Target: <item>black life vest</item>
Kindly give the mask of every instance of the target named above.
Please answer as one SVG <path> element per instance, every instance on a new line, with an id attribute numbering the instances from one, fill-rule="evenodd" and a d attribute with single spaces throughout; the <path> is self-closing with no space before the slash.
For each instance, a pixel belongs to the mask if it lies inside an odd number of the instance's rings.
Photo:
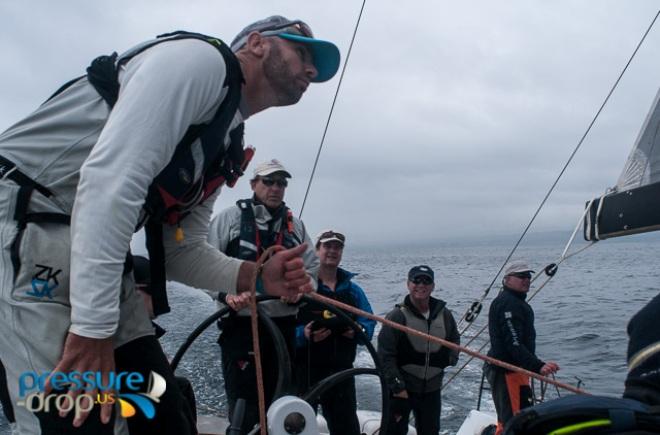
<path id="1" fill-rule="evenodd" d="M 257 224 L 253 207 L 255 202 L 251 199 L 244 199 L 236 202 L 237 207 L 241 210 L 240 232 L 237 238 L 229 242 L 227 247 L 226 254 L 233 257 L 245 260 L 254 261 L 267 249 L 272 246 L 279 245 L 287 249 L 300 245 L 303 241 L 298 239 L 294 232 L 293 219 L 293 215 L 290 209 L 283 204 L 275 213 L 272 218 L 268 223 L 268 228 L 264 229 L 260 229 Z M 275 231 L 275 226 L 279 221 L 279 230 Z"/>
<path id="2" fill-rule="evenodd" d="M 162 42 L 184 39 L 197 39 L 210 44 L 218 50 L 226 65 L 226 76 L 223 85 L 229 89 L 211 121 L 207 124 L 191 125 L 178 145 L 169 163 L 154 179 L 149 189 L 143 208 L 148 219 L 145 228 L 150 261 L 152 295 L 155 315 L 169 312 L 165 285 L 164 250 L 162 238 L 162 223 L 177 224 L 197 206 L 209 197 L 223 184 L 233 187 L 246 168 L 254 152 L 253 148 L 243 149 L 243 123 L 229 133 L 230 146 L 225 150 L 224 139 L 238 108 L 241 97 L 241 86 L 244 81 L 238 59 L 220 39 L 196 33 L 178 31 L 162 35 L 137 47 L 119 58 L 116 53 L 97 57 L 87 69 L 87 80 L 112 109 L 118 98 L 120 86 L 118 79 L 120 67 L 138 54 Z M 23 230 L 28 222 L 49 222 L 69 224 L 70 216 L 57 213 L 28 213 L 27 208 L 33 191 L 37 190 L 47 197 L 52 195 L 49 189 L 32 180 L 17 169 L 15 164 L 0 156 L 0 171 L 21 186 L 18 196 L 15 215 L 19 231 L 11 246 L 12 260 L 15 276 L 20 268 L 18 252 Z M 58 95 L 85 76 L 80 76 L 66 83 L 57 90 L 46 102 Z M 129 273 L 134 265 L 129 251 L 125 264 L 124 273 Z M 193 154 L 193 147 L 198 144 L 204 161 L 200 161 L 199 152 Z M 136 231 L 144 222 L 144 218 L 138 225 Z M 193 174 L 201 174 L 196 180 Z"/>
<path id="3" fill-rule="evenodd" d="M 170 311 L 165 288 L 165 259 L 163 241 L 163 224 L 176 225 L 191 212 L 194 207 L 200 204 L 210 196 L 223 184 L 232 187 L 243 173 L 252 156 L 251 149 L 243 150 L 243 123 L 230 132 L 230 146 L 225 150 L 224 139 L 237 110 L 241 97 L 243 78 L 239 62 L 229 48 L 220 39 L 196 33 L 180 31 L 161 35 L 118 58 L 117 53 L 96 58 L 87 70 L 87 79 L 111 108 L 116 103 L 119 92 L 118 72 L 121 66 L 140 53 L 162 42 L 184 39 L 197 39 L 210 44 L 218 50 L 226 65 L 226 76 L 223 86 L 227 86 L 228 92 L 209 124 L 191 125 L 176 148 L 171 161 L 155 178 L 149 188 L 143 209 L 148 219 L 145 226 L 147 248 L 150 258 L 154 313 L 159 315 Z M 193 148 L 197 143 L 201 147 L 204 162 L 199 162 L 193 154 Z M 198 179 L 193 178 L 195 173 L 202 174 Z M 55 95 L 70 85 L 66 84 Z M 201 163 L 201 168 L 195 167 Z"/>
<path id="4" fill-rule="evenodd" d="M 185 39 L 197 39 L 208 43 L 217 49 L 223 58 L 227 69 L 224 85 L 228 87 L 228 92 L 213 118 L 208 124 L 191 125 L 178 145 L 170 162 L 155 178 L 149 189 L 144 209 L 151 220 L 157 220 L 171 225 L 179 223 L 190 211 L 214 193 L 221 185 L 226 184 L 232 187 L 242 174 L 246 163 L 243 145 L 243 123 L 230 133 L 231 144 L 225 152 L 224 140 L 231 122 L 234 117 L 240 101 L 243 78 L 238 60 L 228 47 L 219 39 L 201 34 L 180 31 L 161 35 L 154 40 L 147 42 L 118 58 L 116 52 L 109 56 L 101 56 L 95 59 L 87 70 L 87 77 L 89 81 L 110 107 L 114 107 L 119 93 L 118 73 L 121 66 L 139 54 L 152 47 L 163 42 Z M 193 155 L 192 145 L 199 140 L 204 161 L 198 162 Z M 194 173 L 200 173 L 201 177 L 195 180 Z M 195 168 L 201 163 L 202 168 Z"/>

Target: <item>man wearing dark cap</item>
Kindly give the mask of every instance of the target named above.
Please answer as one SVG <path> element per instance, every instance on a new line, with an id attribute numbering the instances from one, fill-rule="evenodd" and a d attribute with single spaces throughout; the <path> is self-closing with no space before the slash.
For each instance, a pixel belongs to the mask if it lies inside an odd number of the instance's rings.
<path id="1" fill-rule="evenodd" d="M 223 183 L 232 186 L 244 171 L 249 156 L 243 148 L 243 121 L 268 107 L 296 104 L 311 82 L 329 81 L 338 69 L 340 52 L 332 43 L 315 39 L 305 22 L 274 16 L 245 27 L 229 47 L 216 37 L 177 31 L 139 45 L 120 55 L 101 56 L 92 62 L 85 75 L 66 84 L 32 113 L 0 135 L 0 230 L 2 263 L 0 297 L 0 348 L 14 404 L 23 399 L 17 381 L 25 370 L 38 376 L 51 372 L 71 373 L 137 371 L 147 380 L 152 370 L 166 379 L 166 391 L 155 404 L 155 417 L 113 418 L 111 402 L 79 412 L 51 411 L 35 414 L 22 405 L 15 408 L 19 433 L 42 434 L 79 427 L 76 433 L 125 433 L 126 423 L 133 433 L 186 435 L 195 431 L 191 418 L 182 413 L 181 397 L 166 359 L 153 334 L 150 319 L 133 285 L 127 253 L 133 232 L 145 227 L 153 291 L 165 294 L 165 278 L 214 292 L 227 289 L 237 294 L 248 291 L 256 264 L 226 256 L 205 241 L 213 205 Z M 277 253 L 265 266 L 260 274 L 267 293 L 291 297 L 313 289 L 301 258 L 305 245 Z"/>
<path id="2" fill-rule="evenodd" d="M 306 243 L 306 250 L 302 255 L 305 269 L 311 277 L 318 265 L 311 240 L 302 221 L 295 217 L 284 201 L 285 194 L 291 175 L 279 160 L 273 159 L 260 163 L 255 167 L 250 185 L 254 194 L 251 198 L 237 201 L 236 205 L 221 211 L 211 222 L 208 237 L 209 243 L 230 257 L 254 262 L 267 249 L 275 245 L 291 248 Z M 222 349 L 222 367 L 230 420 L 233 416 L 237 399 L 245 399 L 245 412 L 242 427 L 244 433 L 248 433 L 258 421 L 258 397 L 249 309 L 243 308 L 247 292 L 240 295 L 230 291 L 225 300 L 230 307 L 239 312 L 221 320 L 222 332 L 218 341 Z M 259 306 L 263 314 L 271 318 L 282 334 L 292 361 L 294 357 L 297 305 L 287 304 L 295 300 L 272 300 L 261 302 Z M 270 404 L 277 380 L 278 368 L 276 364 L 263 364 L 264 385 L 266 405 Z M 277 357 L 275 345 L 266 329 L 261 327 L 260 335 L 262 361 L 275 361 Z"/>
<path id="3" fill-rule="evenodd" d="M 403 332 L 384 325 L 378 337 L 378 352 L 382 359 L 384 371 L 392 396 L 390 415 L 387 435 L 407 435 L 410 410 L 414 414 L 417 433 L 427 435 L 438 435 L 440 428 L 441 396 L 442 381 L 445 367 L 456 365 L 459 353 L 443 346 Z M 410 294 L 387 315 L 388 319 L 430 335 L 460 344 L 460 338 L 454 318 L 443 300 L 432 297 L 431 293 L 434 289 L 434 272 L 428 265 L 420 265 L 409 269 L 407 285 Z"/>
<path id="4" fill-rule="evenodd" d="M 491 347 L 487 354 L 492 357 L 536 373 L 548 376 L 559 370 L 559 366 L 553 362 L 544 362 L 535 355 L 536 333 L 534 326 L 534 313 L 530 305 L 525 301 L 529 288 L 533 272 L 524 261 L 512 261 L 505 266 L 502 291 L 492 302 L 489 312 L 489 330 Z M 502 433 L 507 422 L 521 409 L 534 405 L 528 376 L 485 363 L 484 370 L 490 386 L 497 414 L 497 435 Z"/>

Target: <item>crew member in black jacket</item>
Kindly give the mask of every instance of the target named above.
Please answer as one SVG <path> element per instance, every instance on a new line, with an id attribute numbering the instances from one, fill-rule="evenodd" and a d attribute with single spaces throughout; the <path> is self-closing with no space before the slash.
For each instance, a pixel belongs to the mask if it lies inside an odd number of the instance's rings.
<path id="1" fill-rule="evenodd" d="M 442 381 L 445 367 L 456 365 L 459 353 L 448 348 L 384 325 L 378 337 L 378 350 L 392 396 L 389 422 L 387 435 L 404 435 L 408 433 L 408 425 L 410 410 L 414 414 L 417 433 L 421 435 L 438 435 L 440 428 L 441 394 Z M 459 344 L 460 338 L 455 321 L 445 302 L 430 296 L 434 288 L 434 271 L 424 264 L 413 268 L 409 271 L 407 285 L 410 294 L 387 315 L 388 319 L 430 335 Z"/>
<path id="2" fill-rule="evenodd" d="M 627 329 L 629 337 L 628 354 L 628 367 L 629 371 L 625 383 L 624 397 L 637 400 L 652 406 L 660 407 L 660 328 L 658 328 L 658 319 L 660 315 L 660 294 L 658 294 L 630 320 Z"/>
<path id="3" fill-rule="evenodd" d="M 489 330 L 491 346 L 488 355 L 492 357 L 536 373 L 547 375 L 555 373 L 560 368 L 555 362 L 543 362 L 535 354 L 535 344 L 536 334 L 534 326 L 534 312 L 525 300 L 530 287 L 530 282 L 533 271 L 523 261 L 513 261 L 506 266 L 503 281 L 503 290 L 492 302 L 489 312 Z M 493 400 L 497 411 L 498 421 L 496 435 L 503 433 L 504 426 L 519 410 L 532 405 L 532 396 L 529 384 L 529 376 L 506 370 L 490 364 L 484 364 L 484 370 L 492 391 Z"/>

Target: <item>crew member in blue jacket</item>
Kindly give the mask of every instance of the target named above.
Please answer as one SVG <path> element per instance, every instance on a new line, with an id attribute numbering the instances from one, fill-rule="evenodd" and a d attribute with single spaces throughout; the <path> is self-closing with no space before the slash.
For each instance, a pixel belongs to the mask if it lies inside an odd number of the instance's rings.
<path id="1" fill-rule="evenodd" d="M 298 371 L 301 375 L 299 381 L 301 389 L 305 390 L 319 381 L 335 373 L 353 367 L 358 343 L 355 332 L 346 322 L 326 311 L 323 307 L 310 303 L 301 309 L 299 317 L 305 323 L 297 328 L 297 344 L 299 348 Z M 318 287 L 317 292 L 323 295 L 356 307 L 366 312 L 374 313 L 362 288 L 351 280 L 356 275 L 340 267 L 346 236 L 334 230 L 327 230 L 318 234 L 316 242 L 316 253 L 319 259 Z M 327 422 L 330 435 L 360 435 L 360 430 L 357 414 L 356 392 L 354 378 L 349 378 L 321 396 L 320 401 L 323 414 Z M 375 321 L 365 318 L 352 316 L 361 327 L 367 338 L 371 340 L 375 326 Z"/>

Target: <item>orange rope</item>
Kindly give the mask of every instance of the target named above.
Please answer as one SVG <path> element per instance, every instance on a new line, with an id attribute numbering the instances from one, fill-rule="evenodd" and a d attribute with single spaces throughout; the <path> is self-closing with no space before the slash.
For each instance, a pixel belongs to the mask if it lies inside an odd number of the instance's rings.
<path id="1" fill-rule="evenodd" d="M 379 316 L 363 311 L 352 306 L 321 295 L 317 293 L 309 293 L 310 297 L 324 303 L 329 304 L 362 317 L 368 318 L 404 332 L 408 334 L 415 335 L 429 341 L 437 343 L 456 351 L 462 352 L 508 370 L 527 375 L 531 377 L 567 390 L 577 394 L 589 394 L 585 391 L 541 375 L 521 368 L 505 362 L 479 353 L 470 349 L 440 338 L 429 335 Z"/>
<path id="2" fill-rule="evenodd" d="M 256 300 L 256 283 L 260 276 L 263 266 L 272 254 L 285 248 L 277 245 L 269 248 L 263 252 L 256 262 L 250 286 L 250 298 L 249 302 L 251 317 L 251 326 L 257 386 L 260 432 L 261 435 L 267 435 L 265 398 L 264 389 L 263 374 L 258 329 L 258 316 Z"/>

